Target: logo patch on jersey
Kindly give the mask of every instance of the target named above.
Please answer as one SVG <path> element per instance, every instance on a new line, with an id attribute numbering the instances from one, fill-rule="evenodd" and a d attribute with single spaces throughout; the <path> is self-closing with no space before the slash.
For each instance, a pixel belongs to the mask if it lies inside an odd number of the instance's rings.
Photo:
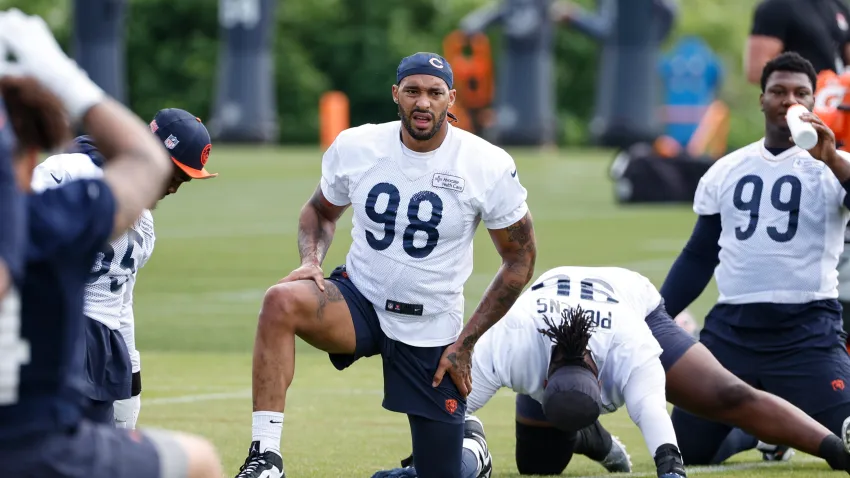
<path id="1" fill-rule="evenodd" d="M 834 391 L 843 391 L 845 388 L 845 384 L 843 380 L 841 379 L 836 379 L 831 382 L 831 385 Z"/>
<path id="2" fill-rule="evenodd" d="M 168 136 L 168 138 L 164 141 L 164 145 L 170 150 L 173 150 L 179 143 L 179 141 L 173 134 Z"/>
<path id="3" fill-rule="evenodd" d="M 461 192 L 465 189 L 465 180 L 459 177 L 440 173 L 435 173 L 432 179 L 432 187 L 443 188 Z"/>
<path id="4" fill-rule="evenodd" d="M 817 160 L 805 158 L 796 158 L 793 163 L 793 168 L 798 170 L 809 171 L 815 171 L 819 172 L 826 166 L 823 162 Z"/>
<path id="5" fill-rule="evenodd" d="M 453 399 L 446 399 L 445 404 L 445 408 L 448 413 L 453 414 L 456 412 L 458 405 L 457 400 Z"/>

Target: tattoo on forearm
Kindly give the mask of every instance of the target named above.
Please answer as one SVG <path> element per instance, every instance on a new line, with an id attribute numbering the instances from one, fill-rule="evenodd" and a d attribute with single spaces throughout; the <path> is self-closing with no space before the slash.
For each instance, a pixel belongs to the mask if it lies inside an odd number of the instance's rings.
<path id="1" fill-rule="evenodd" d="M 302 260 L 306 257 L 314 257 L 320 265 L 330 246 L 335 228 L 332 222 L 329 228 L 323 212 L 324 207 L 318 194 L 314 194 L 309 201 L 309 205 L 312 210 L 305 214 L 303 211 L 299 222 L 298 243 L 299 253 Z"/>
<path id="2" fill-rule="evenodd" d="M 461 344 L 462 348 L 471 350 L 482 334 L 504 316 L 520 295 L 525 285 L 532 279 L 536 257 L 536 246 L 532 222 L 529 214 L 522 219 L 506 229 L 508 240 L 502 247 L 510 250 L 510 255 L 488 288 L 475 312 L 467 325 L 468 334 L 464 338 Z"/>

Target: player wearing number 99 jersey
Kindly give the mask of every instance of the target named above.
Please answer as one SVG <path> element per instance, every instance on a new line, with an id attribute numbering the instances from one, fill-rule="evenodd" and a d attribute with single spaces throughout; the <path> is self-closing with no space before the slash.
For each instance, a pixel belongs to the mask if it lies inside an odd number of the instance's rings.
<path id="1" fill-rule="evenodd" d="M 765 138 L 719 159 L 702 178 L 695 195 L 693 210 L 699 215 L 693 235 L 672 268 L 661 290 L 673 317 L 700 295 L 714 272 L 720 297 L 706 318 L 699 339 L 727 369 L 749 383 L 788 400 L 841 437 L 850 414 L 850 358 L 845 349 L 840 305 L 837 301 L 837 262 L 842 249 L 850 202 L 850 164 L 847 153 L 836 151 L 834 134 L 816 116 L 804 113 L 803 120 L 811 122 L 819 134 L 819 143 L 809 152 L 793 145 L 785 115 L 789 107 L 798 103 L 812 110 L 816 76 L 810 63 L 795 53 L 786 53 L 769 62 L 763 71 L 761 104 L 765 119 Z M 731 427 L 707 421 L 676 408 L 672 414 L 686 462 L 695 464 L 722 461 L 713 457 L 728 435 L 734 442 L 723 448 L 739 450 L 755 447 L 757 440 L 729 434 Z"/>
<path id="2" fill-rule="evenodd" d="M 134 428 L 140 410 L 141 376 L 140 354 L 135 348 L 133 303 L 133 289 L 137 273 L 151 257 L 155 242 L 153 217 L 150 210 L 144 210 L 141 215 L 127 231 L 104 246 L 99 252 L 90 273 L 85 290 L 84 315 L 91 320 L 87 321 L 86 347 L 87 395 L 91 401 L 88 418 L 96 422 L 113 423 L 120 428 Z M 165 195 L 175 194 L 184 182 L 215 177 L 204 169 L 211 142 L 207 130 L 200 120 L 184 110 L 164 109 L 157 114 L 149 126 L 172 156 L 173 174 Z M 36 191 L 59 187 L 75 180 L 103 177 L 103 158 L 90 137 L 77 137 L 68 153 L 51 156 L 34 169 L 32 187 Z"/>
<path id="3" fill-rule="evenodd" d="M 294 373 L 295 335 L 330 354 L 333 365 L 341 371 L 361 358 L 381 354 L 384 359 L 384 408 L 408 415 L 420 478 L 455 478 L 460 473 L 465 399 L 472 385 L 470 374 L 472 351 L 477 339 L 504 315 L 532 276 L 536 247 L 524 189 L 510 154 L 480 138 L 454 127 L 446 121 L 455 98 L 451 68 L 444 58 L 432 53 L 417 53 L 401 60 L 392 93 L 401 121 L 360 126 L 342 132 L 323 156 L 320 184 L 300 214 L 299 229 L 300 266 L 265 294 L 255 341 L 253 373 L 253 438 L 248 457 L 237 476 L 241 478 L 280 478 L 284 471 L 279 449 L 286 393 Z M 472 241 L 477 227 L 483 220 L 502 259 L 502 266 L 475 312 L 463 327 L 463 286 L 472 271 Z M 348 206 L 353 210 L 352 244 L 344 266 L 338 268 L 325 281 L 321 265 L 333 237 L 336 222 Z"/>

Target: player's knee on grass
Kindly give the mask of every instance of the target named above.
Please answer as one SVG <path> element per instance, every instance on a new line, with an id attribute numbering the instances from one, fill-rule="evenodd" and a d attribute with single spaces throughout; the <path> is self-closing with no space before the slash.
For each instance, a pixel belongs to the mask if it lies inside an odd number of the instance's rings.
<path id="1" fill-rule="evenodd" d="M 464 423 L 451 423 L 441 422 L 413 415 L 408 415 L 411 430 L 414 464 L 419 478 L 461 478 L 463 447 Z"/>
<path id="2" fill-rule="evenodd" d="M 160 458 L 160 478 L 200 478 L 221 477 L 223 472 L 217 452 L 210 442 L 200 437 L 187 434 L 156 430 L 144 430 L 145 434 L 154 444 Z"/>
<path id="3" fill-rule="evenodd" d="M 565 470 L 573 455 L 577 437 L 577 433 L 568 433 L 552 427 L 541 427 L 524 424 L 516 421 L 516 447 L 515 456 L 517 469 L 521 475 L 559 475 Z"/>

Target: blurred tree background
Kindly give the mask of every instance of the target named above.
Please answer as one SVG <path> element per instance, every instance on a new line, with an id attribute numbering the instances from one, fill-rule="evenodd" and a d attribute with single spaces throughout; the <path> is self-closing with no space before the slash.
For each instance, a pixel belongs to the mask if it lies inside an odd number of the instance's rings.
<path id="1" fill-rule="evenodd" d="M 320 95 L 331 88 L 341 90 L 350 97 L 352 125 L 393 120 L 396 106 L 389 99 L 390 85 L 394 82 L 396 65 L 402 57 L 416 51 L 442 51 L 442 38 L 456 27 L 461 17 L 490 0 L 283 0 L 278 4 L 275 46 L 278 108 L 282 142 L 314 144 L 318 141 L 318 104 Z M 182 107 L 205 119 L 209 117 L 214 96 L 218 50 L 217 0 L 129 0 L 127 51 L 130 108 L 146 119 L 163 107 Z M 742 74 L 742 54 L 756 0 L 680 0 L 677 24 L 668 45 L 685 35 L 700 35 L 722 59 L 725 73 L 721 96 L 733 109 L 729 146 L 737 148 L 762 136 L 760 114 L 757 104 L 759 89 L 746 83 Z M 598 50 L 596 42 L 568 28 L 560 28 L 556 41 L 556 73 L 558 110 L 565 146 L 588 144 L 587 124 L 592 114 Z M 72 5 L 70 0 L 0 0 L 0 9 L 12 7 L 43 16 L 69 54 Z M 499 28 L 488 32 L 498 53 Z M 594 0 L 578 0 L 580 4 L 594 9 Z"/>

